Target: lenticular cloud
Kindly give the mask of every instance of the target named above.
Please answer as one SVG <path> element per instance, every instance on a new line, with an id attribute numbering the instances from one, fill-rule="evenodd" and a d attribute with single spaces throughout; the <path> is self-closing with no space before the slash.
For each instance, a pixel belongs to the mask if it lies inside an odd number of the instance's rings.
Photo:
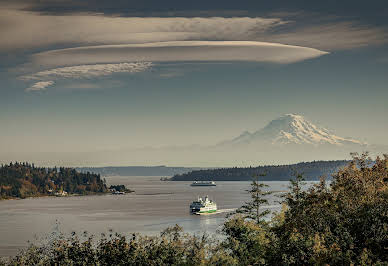
<path id="1" fill-rule="evenodd" d="M 141 72 L 146 70 L 152 66 L 152 62 L 136 62 L 132 63 L 103 64 L 85 65 L 81 65 L 66 67 L 56 68 L 38 72 L 33 74 L 22 76 L 21 79 L 26 80 L 66 79 L 95 78 L 100 76 L 104 76 L 111 75 L 115 73 L 134 73 Z"/>
<path id="2" fill-rule="evenodd" d="M 21 76 L 20 79 L 28 81 L 31 80 L 42 80 L 37 82 L 31 86 L 25 89 L 25 91 L 39 91 L 47 89 L 47 87 L 52 86 L 55 82 L 52 80 L 65 79 L 73 79 L 92 78 L 96 78 L 100 76 L 106 76 L 111 75 L 115 73 L 135 73 L 144 71 L 148 69 L 152 66 L 152 62 L 136 62 L 132 63 L 103 64 L 85 65 L 80 65 L 65 67 L 55 68 L 38 72 L 33 74 Z"/>
<path id="3" fill-rule="evenodd" d="M 273 43 L 250 41 L 176 41 L 172 42 L 163 42 L 135 44 L 88 46 L 47 51 L 33 55 L 33 63 L 43 66 L 70 65 L 97 64 L 98 63 L 143 62 L 143 61 L 152 62 L 215 61 L 239 61 L 262 62 L 285 64 L 296 62 L 318 57 L 327 54 L 327 52 L 312 48 Z"/>
<path id="4" fill-rule="evenodd" d="M 41 82 L 37 82 L 28 88 L 25 89 L 25 91 L 39 91 L 47 89 L 47 87 L 51 86 L 55 83 L 52 81 L 39 81 Z"/>

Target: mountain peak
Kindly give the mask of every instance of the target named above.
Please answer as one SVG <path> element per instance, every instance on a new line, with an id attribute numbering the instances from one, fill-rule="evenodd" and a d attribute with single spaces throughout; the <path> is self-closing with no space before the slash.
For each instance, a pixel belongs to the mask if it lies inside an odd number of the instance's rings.
<path id="1" fill-rule="evenodd" d="M 301 115 L 290 113 L 286 114 L 285 114 L 282 116 L 280 117 L 288 117 L 294 119 L 303 119 L 305 118 Z"/>
<path id="2" fill-rule="evenodd" d="M 286 114 L 282 115 L 276 119 L 275 119 L 270 122 L 275 121 L 282 121 L 290 123 L 294 121 L 298 121 L 302 122 L 306 121 L 305 117 L 301 115 L 290 113 L 288 114 Z"/>
<path id="3" fill-rule="evenodd" d="M 307 120 L 301 115 L 289 113 L 290 114 L 285 114 L 271 121 L 263 128 L 253 133 L 245 132 L 232 140 L 232 144 L 245 143 L 245 144 L 260 143 L 267 143 L 280 145 L 285 144 L 307 144 L 316 146 L 323 144 L 329 144 L 338 146 L 342 146 L 346 144 L 363 144 L 356 140 L 344 138 L 331 134 L 327 129 L 315 125 Z"/>

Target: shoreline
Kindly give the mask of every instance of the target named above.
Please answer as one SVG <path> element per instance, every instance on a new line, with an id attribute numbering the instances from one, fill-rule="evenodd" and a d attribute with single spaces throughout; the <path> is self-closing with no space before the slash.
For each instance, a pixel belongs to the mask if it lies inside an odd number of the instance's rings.
<path id="1" fill-rule="evenodd" d="M 110 192 L 97 192 L 99 193 L 81 194 L 70 194 L 65 196 L 47 195 L 38 195 L 30 196 L 23 198 L 18 197 L 0 198 L 0 203 L 1 201 L 16 200 L 22 200 L 34 198 L 43 198 L 47 197 L 64 198 L 68 197 L 85 196 L 97 196 L 108 195 L 113 194 Z M 136 191 L 132 191 L 130 192 L 126 192 L 126 194 L 134 193 Z"/>

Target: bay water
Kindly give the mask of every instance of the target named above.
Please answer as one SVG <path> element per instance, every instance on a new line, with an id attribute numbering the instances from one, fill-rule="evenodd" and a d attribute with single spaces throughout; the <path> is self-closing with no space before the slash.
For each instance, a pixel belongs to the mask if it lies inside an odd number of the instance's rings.
<path id="1" fill-rule="evenodd" d="M 160 181 L 160 177 L 111 176 L 106 178 L 107 184 L 122 184 L 136 192 L 123 195 L 105 195 L 29 198 L 25 199 L 0 201 L 0 256 L 9 256 L 17 254 L 18 250 L 27 246 L 29 241 L 37 244 L 41 244 L 60 234 L 69 235 L 73 232 L 80 234 L 86 233 L 94 235 L 98 238 L 103 233 L 115 232 L 125 235 L 130 235 L 135 232 L 150 235 L 158 235 L 163 229 L 176 224 L 182 226 L 185 232 L 196 234 L 207 233 L 211 235 L 219 233 L 226 218 L 227 213 L 241 206 L 245 202 L 250 200 L 250 195 L 246 192 L 250 187 L 250 181 L 218 182 L 216 187 L 190 187 L 191 182 L 177 181 Z M 209 215 L 193 215 L 189 213 L 189 204 L 199 196 L 203 197 L 207 195 L 217 203 L 220 213 Z M 269 185 L 268 190 L 277 192 L 269 196 L 269 205 L 265 207 L 273 212 L 279 211 L 281 207 L 279 195 L 288 190 L 289 182 L 279 181 L 265 182 Z"/>

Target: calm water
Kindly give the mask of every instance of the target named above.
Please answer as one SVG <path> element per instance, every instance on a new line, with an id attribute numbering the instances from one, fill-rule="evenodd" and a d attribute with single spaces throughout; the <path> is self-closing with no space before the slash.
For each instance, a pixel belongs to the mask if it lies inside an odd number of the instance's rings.
<path id="1" fill-rule="evenodd" d="M 111 229 L 115 232 L 128 235 L 134 232 L 149 234 L 157 234 L 166 227 L 178 224 L 182 226 L 186 232 L 197 233 L 206 232 L 211 234 L 216 232 L 225 220 L 225 213 L 204 216 L 190 215 L 188 206 L 198 195 L 203 196 L 207 195 L 217 203 L 219 209 L 226 211 L 240 206 L 250 198 L 245 191 L 250 186 L 250 182 L 217 182 L 217 187 L 193 187 L 189 186 L 191 182 L 169 182 L 159 181 L 159 177 L 107 177 L 107 184 L 123 184 L 137 192 L 124 195 L 111 195 L 72 197 L 55 197 L 33 198 L 21 200 L 0 201 L 0 256 L 15 255 L 20 248 L 27 246 L 27 241 L 42 242 L 46 241 L 53 232 L 61 232 L 69 235 L 72 231 L 79 232 L 87 231 L 97 236 Z M 271 191 L 286 191 L 289 184 L 288 182 L 267 182 Z M 268 209 L 275 211 L 279 210 L 278 198 L 270 195 Z"/>

